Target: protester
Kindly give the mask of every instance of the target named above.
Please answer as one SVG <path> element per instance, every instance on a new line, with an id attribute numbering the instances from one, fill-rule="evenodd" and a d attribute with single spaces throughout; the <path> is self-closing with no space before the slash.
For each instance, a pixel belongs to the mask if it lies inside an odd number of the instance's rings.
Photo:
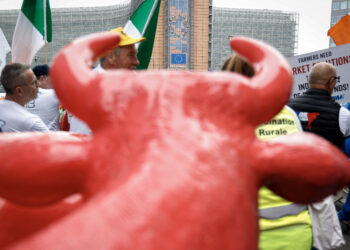
<path id="1" fill-rule="evenodd" d="M 59 107 L 59 101 L 56 96 L 55 92 L 52 88 L 52 85 L 49 76 L 49 66 L 46 64 L 42 65 L 34 66 L 33 71 L 37 79 L 39 89 L 37 98 L 29 102 L 24 107 L 31 113 L 39 116 L 49 129 L 51 131 L 55 131 L 60 130 L 59 121 L 60 116 Z"/>
<path id="2" fill-rule="evenodd" d="M 343 205 L 342 209 L 339 211 L 338 216 L 339 220 L 342 224 L 342 229 L 344 233 L 348 233 L 350 229 L 350 195 L 348 194 L 345 202 Z M 348 192 L 350 189 L 350 188 L 348 188 Z"/>
<path id="3" fill-rule="evenodd" d="M 134 38 L 125 33 L 122 27 L 120 27 L 109 31 L 119 33 L 121 39 L 118 47 L 111 50 L 107 52 L 105 56 L 100 59 L 100 62 L 94 70 L 100 73 L 104 72 L 105 70 L 118 69 L 125 69 L 134 70 L 139 63 L 137 56 L 137 51 L 136 44 L 145 40 L 145 38 Z M 68 113 L 68 121 L 70 124 L 70 132 L 73 132 L 87 134 L 91 134 L 91 131 L 85 123 L 74 116 Z"/>
<path id="4" fill-rule="evenodd" d="M 1 82 L 5 90 L 6 94 L 5 98 L 0 101 L 0 125 L 3 132 L 13 132 L 36 131 L 47 132 L 48 128 L 38 116 L 30 113 L 24 107 L 25 104 L 37 97 L 38 89 L 37 80 L 29 65 L 26 65 L 18 63 L 14 63 L 5 66 L 1 74 Z"/>
<path id="5" fill-rule="evenodd" d="M 339 219 L 341 223 L 343 232 L 346 233 L 348 233 L 350 229 L 350 195 L 347 195 L 347 197 L 346 201 L 343 205 L 341 210 L 339 211 L 338 216 Z M 346 154 L 350 161 L 350 137 L 347 137 L 341 149 Z M 342 105 L 345 108 L 349 110 L 350 108 L 350 103 L 346 103 Z M 348 186 L 347 190 L 345 189 L 347 191 L 347 193 L 350 189 Z"/>
<path id="6" fill-rule="evenodd" d="M 344 144 L 346 137 L 350 136 L 350 111 L 344 107 L 341 107 L 331 96 L 338 79 L 336 69 L 332 64 L 322 62 L 314 65 L 311 69 L 308 79 L 310 89 L 309 89 L 302 95 L 297 97 L 289 102 L 289 104 L 297 113 L 303 127 L 303 130 L 311 132 L 323 137 L 341 149 Z M 350 200 L 348 197 L 348 201 L 344 204 L 343 208 L 338 215 L 340 221 L 350 221 Z"/>
<path id="7" fill-rule="evenodd" d="M 137 56 L 137 49 L 135 45 L 136 44 L 145 40 L 145 38 L 133 38 L 125 33 L 122 27 L 120 27 L 109 31 L 111 32 L 115 32 L 119 33 L 121 39 L 118 47 L 114 49 L 109 51 L 105 56 L 100 59 L 100 63 L 96 70 L 99 71 L 103 70 L 114 69 L 126 69 L 135 70 L 139 63 Z"/>
<path id="8" fill-rule="evenodd" d="M 331 96 L 332 93 L 338 79 L 336 69 L 333 65 L 325 62 L 315 64 L 312 68 L 308 77 L 309 86 L 310 88 L 302 95 L 290 100 L 289 105 L 297 114 L 301 122 L 304 131 L 312 132 L 326 139 L 341 149 L 346 137 L 350 136 L 350 112 L 345 108 L 340 106 Z"/>
<path id="9" fill-rule="evenodd" d="M 260 229 L 259 246 L 259 250 L 275 250 L 279 249 L 290 250 L 294 249 L 303 250 L 309 250 L 314 246 L 323 249 L 332 249 L 344 244 L 344 240 L 342 237 L 339 223 L 337 219 L 336 213 L 332 197 L 330 197 L 321 202 L 309 206 L 309 207 L 292 203 L 275 194 L 266 187 L 262 187 L 259 191 L 259 225 Z M 268 133 L 268 131 L 284 130 L 289 134 L 302 131 L 301 125 L 295 112 L 286 105 L 272 120 L 265 123 L 256 128 L 256 136 L 262 140 L 270 140 L 278 135 L 275 133 Z M 235 54 L 226 60 L 221 69 L 225 71 L 240 73 L 251 78 L 254 74 L 254 69 L 242 58 Z M 319 207 L 323 209 L 321 213 Z"/>
<path id="10" fill-rule="evenodd" d="M 32 69 L 38 81 L 38 87 L 44 89 L 52 89 L 52 85 L 49 76 L 49 66 L 46 64 L 42 64 L 44 65 L 38 65 L 36 66 Z"/>

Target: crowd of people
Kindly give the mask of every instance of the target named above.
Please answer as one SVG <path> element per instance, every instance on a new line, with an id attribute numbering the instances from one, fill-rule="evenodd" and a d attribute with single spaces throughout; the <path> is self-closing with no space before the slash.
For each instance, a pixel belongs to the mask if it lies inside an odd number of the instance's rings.
<path id="1" fill-rule="evenodd" d="M 328 197 L 318 203 L 307 206 L 292 203 L 278 196 L 264 186 L 259 192 L 259 220 L 260 232 L 259 249 L 333 249 L 344 244 L 339 222 L 344 223 L 350 220 L 350 197 L 346 202 L 337 216 L 332 197 Z M 87 125 L 61 106 L 50 81 L 49 65 L 40 65 L 32 68 L 28 65 L 13 63 L 5 66 L 1 73 L 1 82 L 7 95 L 0 102 L 0 132 L 46 132 L 62 130 L 68 130 L 75 133 L 91 134 L 91 131 Z M 288 119 L 289 123 L 276 123 L 289 133 L 304 131 L 314 133 L 324 138 L 346 153 L 347 138 L 350 134 L 350 111 L 336 102 L 331 96 L 338 78 L 336 68 L 329 63 L 321 62 L 313 66 L 308 77 L 309 88 L 304 94 L 292 99 L 273 120 Z M 138 64 L 136 44 L 142 42 L 146 38 L 133 38 L 124 32 L 122 28 L 117 28 L 111 32 L 118 32 L 122 38 L 118 47 L 109 51 L 101 58 L 99 64 L 94 69 L 98 74 L 110 69 L 123 69 L 134 70 Z M 222 70 L 239 73 L 249 77 L 254 76 L 254 70 L 252 66 L 237 54 L 233 54 L 222 66 Z M 267 123 L 257 128 L 256 132 L 260 129 L 269 130 L 271 125 Z M 273 139 L 257 133 L 257 137 L 262 140 L 268 140 Z"/>
<path id="2" fill-rule="evenodd" d="M 333 249 L 342 245 L 345 243 L 342 236 L 341 227 L 336 212 L 332 195 L 319 202 L 305 206 L 292 203 L 275 194 L 266 187 L 262 187 L 259 191 L 259 224 L 260 230 L 259 249 L 306 249 Z M 269 130 L 282 129 L 288 132 L 287 134 L 303 131 L 311 132 L 323 137 L 340 148 L 345 143 L 345 138 L 349 136 L 350 117 L 350 113 L 346 108 L 342 107 L 332 99 L 331 95 L 336 84 L 337 74 L 335 67 L 327 63 L 318 63 L 312 68 L 308 78 L 310 88 L 304 95 L 292 100 L 273 118 L 276 122 L 263 124 L 256 128 L 256 136 L 262 140 L 269 140 L 279 135 L 268 133 L 258 133 L 260 129 Z M 240 73 L 248 77 L 254 76 L 254 69 L 242 58 L 235 54 L 228 59 L 224 63 L 221 70 Z M 344 214 L 350 216 L 345 209 L 349 206 L 346 202 L 343 209 L 339 214 L 340 221 L 344 220 Z M 284 120 L 289 122 L 277 122 Z"/>

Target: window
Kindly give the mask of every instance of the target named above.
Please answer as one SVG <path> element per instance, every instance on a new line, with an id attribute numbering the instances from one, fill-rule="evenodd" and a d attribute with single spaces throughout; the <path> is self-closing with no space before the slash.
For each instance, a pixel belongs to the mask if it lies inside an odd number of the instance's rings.
<path id="1" fill-rule="evenodd" d="M 333 16 L 331 22 L 332 22 L 332 26 L 333 25 L 339 21 L 341 17 L 342 16 Z"/>
<path id="2" fill-rule="evenodd" d="M 341 4 L 341 9 L 346 9 L 347 7 L 347 1 L 342 1 Z"/>
<path id="3" fill-rule="evenodd" d="M 339 2 L 334 2 L 333 5 L 333 10 L 339 10 Z"/>

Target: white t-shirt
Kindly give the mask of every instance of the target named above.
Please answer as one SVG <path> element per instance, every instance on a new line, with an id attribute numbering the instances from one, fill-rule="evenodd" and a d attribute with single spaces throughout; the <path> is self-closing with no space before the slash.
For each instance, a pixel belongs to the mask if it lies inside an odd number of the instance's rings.
<path id="1" fill-rule="evenodd" d="M 38 116 L 30 113 L 24 107 L 13 101 L 7 100 L 0 100 L 0 127 L 3 132 L 25 132 L 29 131 L 40 132 L 49 132 L 48 128 Z"/>
<path id="2" fill-rule="evenodd" d="M 46 125 L 51 131 L 56 131 L 60 130 L 59 121 L 60 116 L 59 109 L 59 101 L 56 96 L 54 89 L 45 89 L 39 88 L 38 94 L 37 98 L 25 104 L 25 108 L 31 113 L 39 116 Z"/>
<path id="3" fill-rule="evenodd" d="M 68 122 L 70 125 L 70 127 L 69 132 L 76 133 L 84 134 L 89 135 L 91 134 L 91 131 L 87 124 L 81 120 L 74 116 L 69 112 L 68 113 Z"/>
<path id="4" fill-rule="evenodd" d="M 343 107 L 341 107 L 339 113 L 339 126 L 341 131 L 344 135 L 346 137 L 350 136 L 350 111 L 347 109 Z"/>

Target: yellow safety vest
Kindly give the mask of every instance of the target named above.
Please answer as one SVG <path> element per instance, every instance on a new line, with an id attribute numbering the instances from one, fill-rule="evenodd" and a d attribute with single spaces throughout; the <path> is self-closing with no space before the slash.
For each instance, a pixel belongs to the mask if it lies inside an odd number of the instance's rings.
<path id="1" fill-rule="evenodd" d="M 268 250 L 292 250 L 296 249 L 301 250 L 310 250 L 312 246 L 312 234 L 311 219 L 306 206 L 293 203 L 284 199 L 265 187 L 262 187 L 259 191 L 259 224 L 260 230 L 259 249 Z M 268 140 L 278 136 L 285 135 L 303 130 L 295 114 L 289 107 L 285 106 L 273 119 L 257 127 L 255 131 L 257 137 L 262 140 Z"/>

